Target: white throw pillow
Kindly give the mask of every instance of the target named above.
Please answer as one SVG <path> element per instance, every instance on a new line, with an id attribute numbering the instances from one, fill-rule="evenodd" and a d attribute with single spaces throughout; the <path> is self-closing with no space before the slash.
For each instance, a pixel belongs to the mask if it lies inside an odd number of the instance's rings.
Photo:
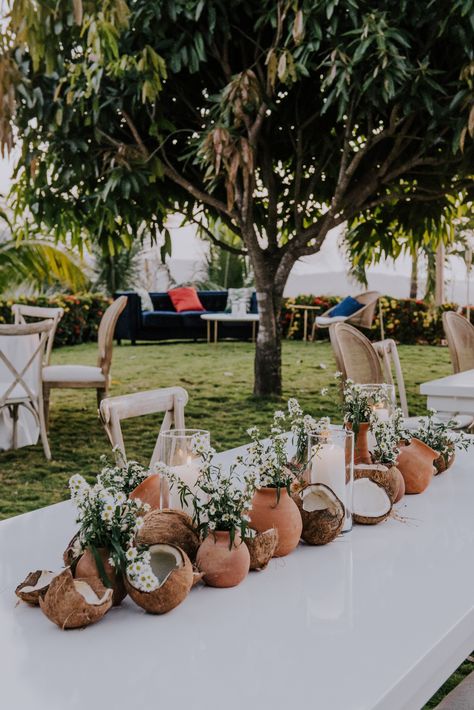
<path id="1" fill-rule="evenodd" d="M 248 313 L 250 305 L 253 289 L 251 288 L 229 288 L 228 292 L 226 310 L 227 313 Z"/>
<path id="2" fill-rule="evenodd" d="M 142 311 L 153 311 L 154 309 L 153 303 L 151 298 L 148 292 L 144 289 L 136 289 L 136 293 L 139 295 L 141 302 L 141 307 Z"/>

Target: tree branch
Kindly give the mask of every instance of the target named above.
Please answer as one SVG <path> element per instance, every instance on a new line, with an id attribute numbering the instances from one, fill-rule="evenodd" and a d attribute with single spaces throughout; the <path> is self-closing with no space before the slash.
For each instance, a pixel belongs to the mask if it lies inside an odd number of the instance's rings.
<path id="1" fill-rule="evenodd" d="M 247 250 L 232 246 L 221 240 L 217 238 L 209 228 L 208 226 L 204 224 L 193 216 L 192 215 L 191 220 L 193 222 L 201 229 L 205 232 L 206 236 L 212 243 L 229 252 L 236 255 L 247 256 Z"/>

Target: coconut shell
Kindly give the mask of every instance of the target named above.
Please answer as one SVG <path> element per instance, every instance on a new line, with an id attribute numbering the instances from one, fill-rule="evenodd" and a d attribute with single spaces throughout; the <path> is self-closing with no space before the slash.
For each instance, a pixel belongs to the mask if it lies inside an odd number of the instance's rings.
<path id="1" fill-rule="evenodd" d="M 75 542 L 79 537 L 79 532 L 77 532 L 70 541 L 67 546 L 63 554 L 63 561 L 65 566 L 71 566 L 77 561 L 77 557 L 75 557 L 73 550 Z"/>
<path id="2" fill-rule="evenodd" d="M 402 474 L 401 473 L 397 467 L 396 469 L 398 476 L 399 485 L 398 490 L 395 499 L 392 503 L 397 503 L 404 497 L 405 493 L 405 481 Z"/>
<path id="3" fill-rule="evenodd" d="M 54 577 L 54 573 L 44 570 L 36 570 L 35 572 L 30 572 L 22 583 L 17 586 L 15 593 L 21 600 L 33 605 L 39 605 L 39 599 L 44 596 L 51 582 Z"/>
<path id="4" fill-rule="evenodd" d="M 271 528 L 263 533 L 258 533 L 253 537 L 246 537 L 244 541 L 249 551 L 250 557 L 250 570 L 263 570 L 267 566 L 275 551 L 278 543 L 278 533 L 275 528 Z"/>
<path id="5" fill-rule="evenodd" d="M 71 571 L 67 568 L 53 579 L 44 597 L 39 599 L 40 606 L 44 614 L 61 629 L 82 628 L 100 620 L 112 606 L 112 590 L 100 586 L 96 579 L 94 590 L 86 581 L 73 579 Z"/>
<path id="6" fill-rule="evenodd" d="M 328 486 L 320 483 L 308 485 L 292 496 L 297 505 L 301 515 L 303 526 L 301 537 L 308 545 L 323 545 L 329 543 L 337 537 L 343 528 L 345 517 L 345 506 Z M 307 510 L 304 506 L 304 498 L 312 493 L 317 494 L 319 501 L 317 509 Z"/>
<path id="7" fill-rule="evenodd" d="M 191 517 L 183 511 L 168 509 L 152 511 L 145 516 L 143 524 L 138 533 L 137 538 L 137 542 L 144 545 L 169 544 L 176 546 L 183 550 L 192 562 L 195 561 L 200 542 L 198 533 L 196 528 L 193 524 Z"/>
<path id="8" fill-rule="evenodd" d="M 377 487 L 382 492 L 382 497 L 386 496 L 386 509 L 382 512 L 369 515 L 360 513 L 362 512 L 357 513 L 357 505 L 355 499 L 355 488 L 357 484 L 357 480 L 362 481 L 362 479 L 356 479 L 354 483 L 353 512 L 353 519 L 355 523 L 366 525 L 374 525 L 384 521 L 389 517 L 392 509 L 392 505 L 389 494 L 385 488 L 372 479 L 368 479 L 372 485 Z"/>
<path id="9" fill-rule="evenodd" d="M 395 466 L 389 467 L 382 464 L 375 463 L 373 464 L 358 464 L 354 466 L 354 479 L 365 478 L 369 478 L 385 488 L 389 496 L 392 503 L 394 503 L 398 493 L 400 485 L 400 481 L 399 477 L 401 474 Z"/>
<path id="10" fill-rule="evenodd" d="M 173 547 L 181 554 L 183 564 L 180 568 L 176 568 L 170 572 L 166 579 L 158 589 L 150 592 L 144 592 L 134 587 L 129 579 L 125 576 L 125 585 L 129 595 L 135 603 L 149 613 L 156 614 L 163 614 L 170 611 L 181 603 L 187 596 L 194 583 L 194 575 L 191 561 L 185 552 L 181 549 L 174 545 L 165 544 L 166 546 Z"/>
<path id="11" fill-rule="evenodd" d="M 435 475 L 442 473 L 449 469 L 453 464 L 455 460 L 455 452 L 453 451 L 448 454 L 441 454 L 434 462 L 434 464 L 436 471 Z"/>

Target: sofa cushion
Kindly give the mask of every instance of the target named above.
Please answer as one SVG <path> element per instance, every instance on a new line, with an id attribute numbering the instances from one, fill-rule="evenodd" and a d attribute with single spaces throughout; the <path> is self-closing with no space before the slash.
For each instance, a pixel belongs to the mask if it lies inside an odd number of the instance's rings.
<path id="1" fill-rule="evenodd" d="M 240 312 L 246 313 L 249 312 L 253 288 L 229 288 L 226 308 L 225 312 L 229 313 Z"/>
<path id="2" fill-rule="evenodd" d="M 360 303 L 355 299 L 350 296 L 348 296 L 345 298 L 331 310 L 327 317 L 335 318 L 336 316 L 341 317 L 349 317 L 355 313 L 363 307 L 363 304 Z"/>
<path id="3" fill-rule="evenodd" d="M 196 289 L 190 287 L 174 288 L 167 292 L 170 298 L 176 311 L 180 313 L 184 311 L 205 311 L 204 307 L 199 299 Z"/>
<path id="4" fill-rule="evenodd" d="M 142 315 L 144 329 L 163 328 L 172 328 L 179 327 L 181 323 L 181 319 L 180 314 L 174 311 L 162 311 L 157 310 L 149 312 L 144 312 Z"/>

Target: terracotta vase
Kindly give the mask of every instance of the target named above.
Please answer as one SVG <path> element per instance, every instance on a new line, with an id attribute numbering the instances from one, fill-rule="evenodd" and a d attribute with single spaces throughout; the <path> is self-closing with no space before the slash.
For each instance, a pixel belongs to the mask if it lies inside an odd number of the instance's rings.
<path id="1" fill-rule="evenodd" d="M 368 446 L 368 437 L 370 426 L 369 422 L 363 422 L 359 424 L 358 432 L 354 437 L 354 464 L 368 464 L 372 463 L 372 458 Z M 349 430 L 353 430 L 352 424 L 347 424 L 346 427 Z"/>
<path id="2" fill-rule="evenodd" d="M 288 494 L 286 488 L 281 488 L 278 499 L 277 488 L 261 488 L 254 493 L 250 515 L 251 527 L 262 533 L 274 527 L 278 533 L 278 543 L 274 555 L 276 557 L 285 556 L 294 550 L 298 544 L 302 533 L 302 522 L 301 515 L 296 504 Z"/>
<path id="3" fill-rule="evenodd" d="M 435 460 L 439 457 L 439 453 L 418 439 L 412 438 L 410 444 L 401 446 L 399 455 L 397 465 L 405 481 L 405 490 L 406 494 L 418 494 L 423 492 L 428 486 L 432 478 L 435 471 L 434 464 Z"/>
<path id="4" fill-rule="evenodd" d="M 203 579 L 206 584 L 213 587 L 225 588 L 237 586 L 247 576 L 250 566 L 250 555 L 247 547 L 242 541 L 240 535 L 236 533 L 232 547 L 230 541 L 230 533 L 226 531 L 217 531 L 208 535 L 200 546 L 197 554 L 196 563 L 198 568 L 203 575 Z"/>
<path id="5" fill-rule="evenodd" d="M 142 503 L 146 503 L 150 505 L 150 510 L 159 509 L 161 506 L 161 477 L 157 474 L 151 474 L 146 478 L 130 493 L 129 497 L 133 499 L 140 499 Z"/>
<path id="6" fill-rule="evenodd" d="M 110 556 L 109 550 L 105 548 L 98 548 L 98 553 L 102 561 L 105 572 L 112 585 L 113 593 L 113 606 L 119 606 L 127 594 L 121 574 L 117 574 L 115 570 L 110 564 L 108 560 Z M 93 578 L 101 580 L 99 571 L 96 564 L 93 553 L 88 548 L 79 559 L 76 565 L 74 575 L 75 578 Z"/>

